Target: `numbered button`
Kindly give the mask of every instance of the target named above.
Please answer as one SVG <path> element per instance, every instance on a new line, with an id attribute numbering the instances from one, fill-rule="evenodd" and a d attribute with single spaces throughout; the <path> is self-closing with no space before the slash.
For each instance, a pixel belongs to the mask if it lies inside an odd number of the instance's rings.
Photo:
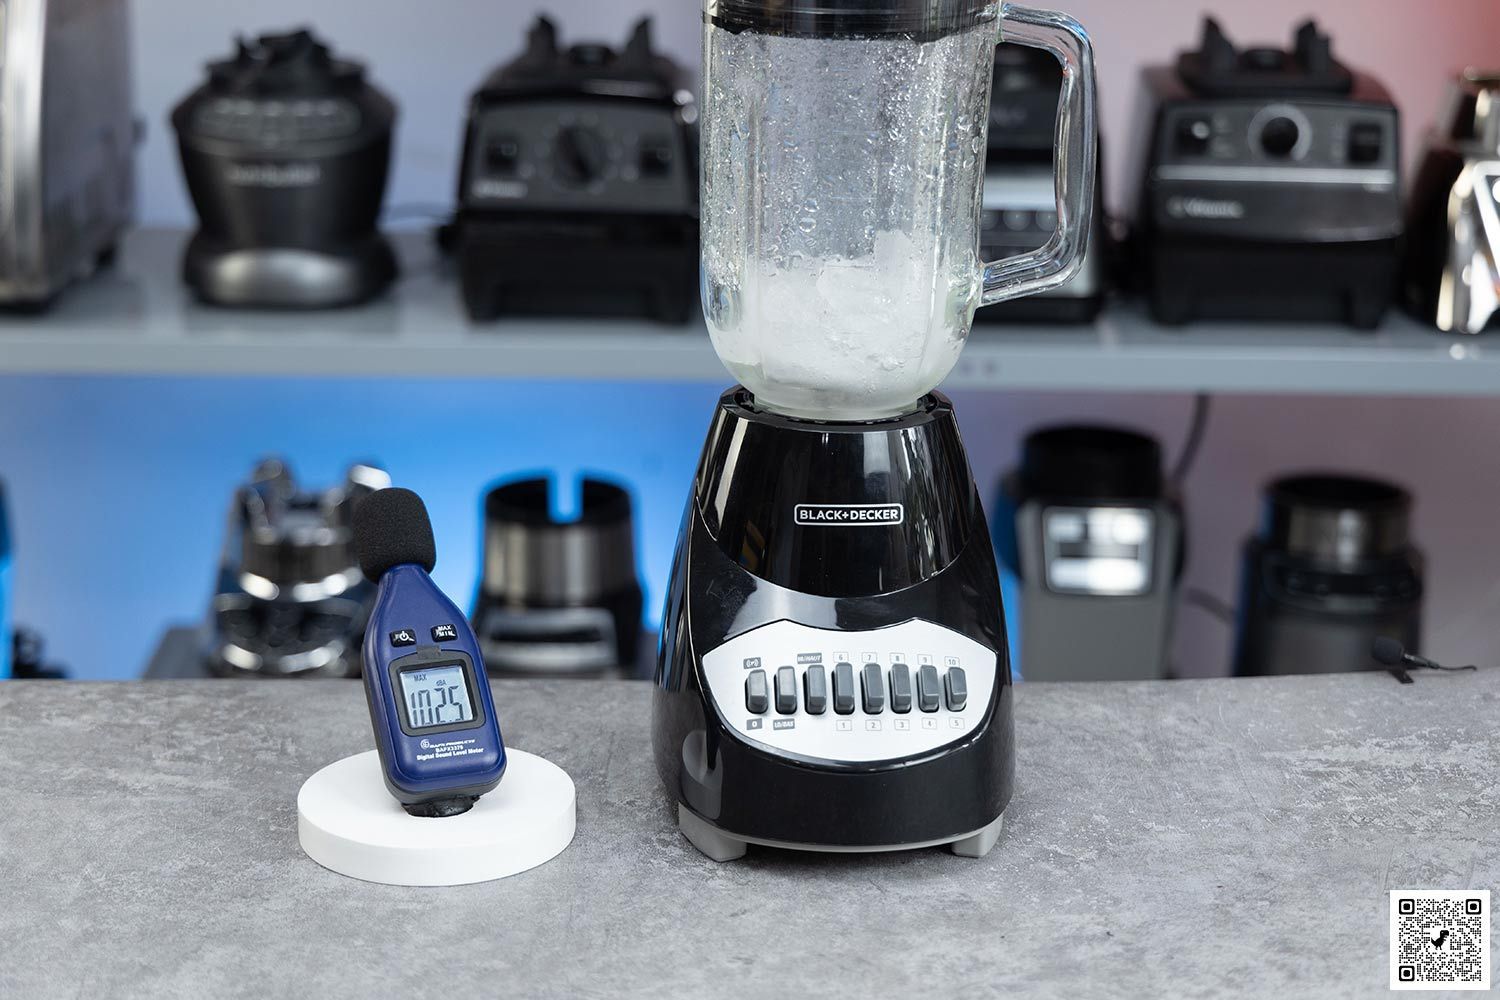
<path id="1" fill-rule="evenodd" d="M 827 711 L 828 694 L 826 669 L 820 664 L 807 667 L 804 677 L 806 710 L 812 715 L 822 715 Z"/>
<path id="2" fill-rule="evenodd" d="M 862 672 L 862 680 L 864 711 L 870 715 L 879 714 L 884 711 L 886 700 L 885 686 L 883 672 L 878 663 L 869 663 L 864 666 Z"/>
<path id="3" fill-rule="evenodd" d="M 890 704 L 893 712 L 904 714 L 911 711 L 913 700 L 912 680 L 910 669 L 905 663 L 897 663 L 892 665 L 890 673 Z"/>
<path id="4" fill-rule="evenodd" d="M 951 667 L 946 671 L 945 680 L 947 708 L 951 711 L 961 711 L 965 708 L 967 701 L 966 677 L 963 668 Z"/>
<path id="5" fill-rule="evenodd" d="M 931 664 L 925 664 L 919 667 L 917 679 L 917 694 L 918 706 L 922 712 L 935 712 L 939 709 L 941 692 L 938 673 L 936 667 Z"/>
<path id="6" fill-rule="evenodd" d="M 837 714 L 846 715 L 853 713 L 855 706 L 854 678 L 852 664 L 848 662 L 840 662 L 835 665 L 833 683 L 833 696 L 834 710 Z"/>
<path id="7" fill-rule="evenodd" d="M 797 710 L 798 699 L 796 669 L 790 666 L 783 666 L 777 669 L 775 684 L 776 710 L 778 714 L 787 715 L 794 714 Z"/>
<path id="8" fill-rule="evenodd" d="M 762 670 L 753 670 L 747 677 L 745 686 L 746 694 L 746 709 L 753 714 L 763 714 L 767 712 L 769 707 L 769 695 L 766 672 Z"/>

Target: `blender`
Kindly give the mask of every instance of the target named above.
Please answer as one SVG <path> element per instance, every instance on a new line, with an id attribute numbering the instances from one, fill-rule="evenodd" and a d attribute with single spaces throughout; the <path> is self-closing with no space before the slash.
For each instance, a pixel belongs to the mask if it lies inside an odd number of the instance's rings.
<path id="1" fill-rule="evenodd" d="M 1090 44 L 1083 28 L 1066 15 L 977 0 L 706 0 L 702 135 L 702 304 L 716 352 L 740 383 L 719 399 L 683 519 L 666 601 L 653 698 L 653 754 L 684 835 L 716 861 L 740 857 L 748 844 L 830 851 L 873 851 L 946 844 L 961 855 L 984 856 L 999 838 L 1014 768 L 1011 682 L 995 559 L 950 401 L 933 390 L 955 364 L 977 307 L 1055 287 L 1074 276 L 1087 246 L 1095 171 L 1094 79 Z M 1004 260 L 983 262 L 977 250 L 994 47 L 1004 41 L 1045 49 L 1063 65 L 1054 163 L 1058 227 L 1043 247 Z"/>

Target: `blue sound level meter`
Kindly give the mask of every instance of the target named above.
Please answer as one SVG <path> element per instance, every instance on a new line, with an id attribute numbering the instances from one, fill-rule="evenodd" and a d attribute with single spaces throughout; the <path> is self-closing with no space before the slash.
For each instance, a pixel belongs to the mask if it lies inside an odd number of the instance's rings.
<path id="1" fill-rule="evenodd" d="M 355 545 L 362 570 L 379 586 L 364 643 L 364 681 L 377 748 L 388 790 L 412 815 L 442 817 L 466 812 L 480 796 L 496 788 L 506 768 L 506 756 L 486 672 L 475 636 L 462 614 L 428 576 L 436 560 L 430 525 L 421 499 L 409 491 L 387 488 L 362 499 L 354 514 Z"/>

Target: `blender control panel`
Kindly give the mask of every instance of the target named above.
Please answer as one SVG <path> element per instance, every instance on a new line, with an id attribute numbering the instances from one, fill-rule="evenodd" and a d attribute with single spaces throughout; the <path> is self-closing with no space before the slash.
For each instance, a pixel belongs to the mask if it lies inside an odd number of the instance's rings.
<path id="1" fill-rule="evenodd" d="M 768 750 L 816 760 L 858 762 L 899 759 L 923 754 L 970 737 L 986 712 L 996 683 L 996 652 L 963 635 L 926 621 L 913 620 L 879 629 L 857 632 L 817 628 L 788 621 L 773 622 L 735 637 L 702 657 L 704 678 L 719 717 L 745 740 Z"/>

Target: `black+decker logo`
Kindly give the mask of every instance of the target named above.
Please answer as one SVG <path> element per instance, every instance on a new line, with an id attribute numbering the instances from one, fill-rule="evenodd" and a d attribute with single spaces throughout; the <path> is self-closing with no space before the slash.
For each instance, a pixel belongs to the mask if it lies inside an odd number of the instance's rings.
<path id="1" fill-rule="evenodd" d="M 843 505 L 823 505 L 807 504 L 797 505 L 794 510 L 795 523 L 804 526 L 841 526 L 896 525 L 904 522 L 904 505 L 897 503 L 887 504 Z"/>

